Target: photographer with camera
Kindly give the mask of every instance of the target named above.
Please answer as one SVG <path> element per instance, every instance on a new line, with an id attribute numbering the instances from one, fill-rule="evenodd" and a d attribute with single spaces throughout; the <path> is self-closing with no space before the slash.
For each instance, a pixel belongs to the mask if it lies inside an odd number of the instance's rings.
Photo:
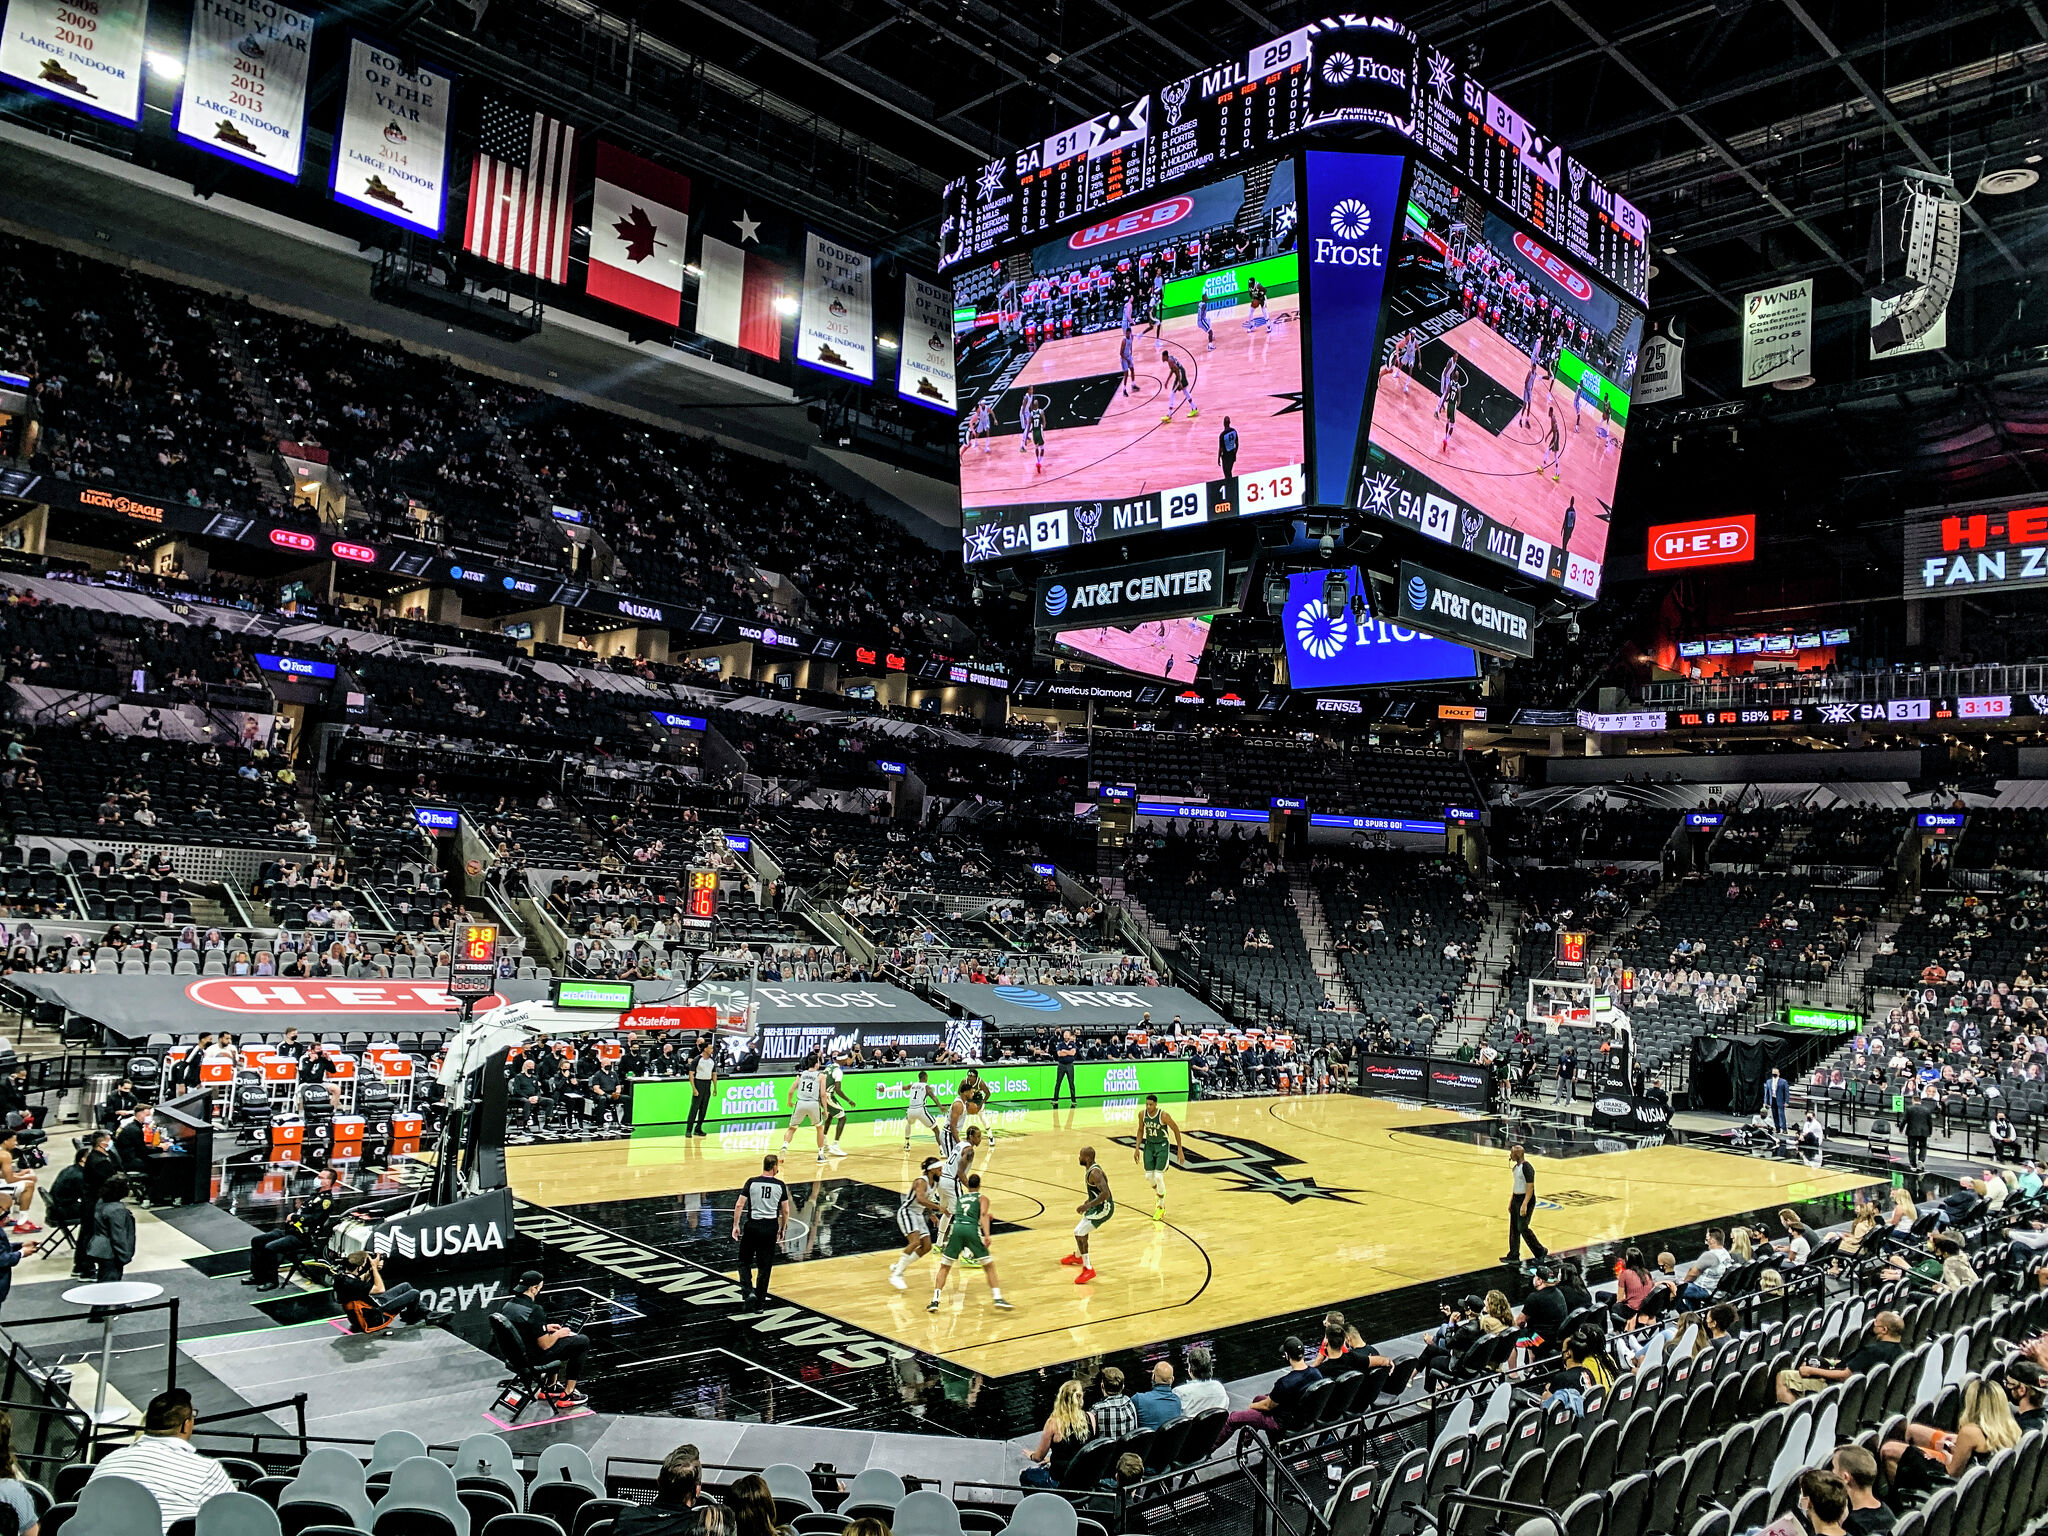
<path id="1" fill-rule="evenodd" d="M 387 1330 L 395 1317 L 416 1325 L 440 1320 L 440 1315 L 429 1310 L 417 1289 L 410 1284 L 388 1287 L 381 1272 L 382 1258 L 365 1250 L 348 1255 L 335 1270 L 333 1289 L 335 1298 L 351 1321 L 354 1333 L 371 1334 Z"/>
<path id="2" fill-rule="evenodd" d="M 1488 1337 L 1480 1321 L 1484 1308 L 1482 1299 L 1471 1294 L 1458 1298 L 1440 1300 L 1439 1307 L 1445 1318 L 1443 1326 L 1424 1335 L 1424 1345 L 1420 1357 L 1420 1364 L 1427 1377 L 1445 1377 L 1457 1374 L 1458 1363 L 1472 1347 Z"/>

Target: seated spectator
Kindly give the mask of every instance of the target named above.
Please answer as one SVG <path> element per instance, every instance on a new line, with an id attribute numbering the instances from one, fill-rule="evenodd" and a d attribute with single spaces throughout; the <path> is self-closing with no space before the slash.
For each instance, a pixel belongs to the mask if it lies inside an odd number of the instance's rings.
<path id="1" fill-rule="evenodd" d="M 1155 1363 L 1152 1373 L 1152 1388 L 1131 1398 L 1141 1428 L 1159 1428 L 1184 1416 L 1185 1410 L 1179 1396 L 1174 1389 L 1174 1371 L 1170 1362 L 1162 1360 Z"/>
<path id="2" fill-rule="evenodd" d="M 700 1536 L 701 1517 L 709 1503 L 702 1491 L 701 1457 L 696 1445 L 686 1443 L 672 1450 L 661 1464 L 654 1500 L 621 1513 L 612 1524 L 612 1536 Z"/>
<path id="3" fill-rule="evenodd" d="M 1077 1379 L 1061 1384 L 1037 1445 L 1027 1455 L 1028 1464 L 1019 1475 L 1019 1483 L 1034 1488 L 1056 1488 L 1061 1486 L 1067 1469 L 1092 1434 L 1092 1427 L 1084 1403 L 1084 1388 Z"/>
<path id="4" fill-rule="evenodd" d="M 1903 1353 L 1903 1320 L 1897 1312 L 1883 1311 L 1872 1320 L 1872 1338 L 1839 1363 L 1830 1366 L 1817 1361 L 1777 1372 L 1776 1397 L 1780 1404 L 1791 1404 L 1800 1396 L 1820 1392 L 1831 1384 L 1844 1381 L 1899 1358 Z"/>
<path id="5" fill-rule="evenodd" d="M 201 1456 L 190 1442 L 196 1420 L 189 1393 L 175 1387 L 151 1399 L 145 1411 L 141 1438 L 103 1457 L 94 1468 L 88 1481 L 104 1477 L 125 1477 L 147 1488 L 157 1500 L 165 1534 L 179 1520 L 196 1519 L 200 1506 L 217 1494 L 235 1491 L 227 1470 L 218 1463 Z"/>
<path id="6" fill-rule="evenodd" d="M 1725 1233 L 1719 1228 L 1709 1228 L 1706 1233 L 1706 1249 L 1682 1277 L 1680 1296 L 1689 1303 L 1698 1303 L 1710 1300 L 1717 1290 L 1722 1276 L 1734 1260 L 1726 1245 Z"/>
<path id="7" fill-rule="evenodd" d="M 1125 1377 L 1120 1367 L 1103 1367 L 1098 1379 L 1103 1395 L 1092 1410 L 1091 1419 L 1095 1435 L 1104 1438 L 1122 1438 L 1135 1433 L 1139 1425 L 1138 1415 L 1132 1400 L 1125 1392 Z"/>
<path id="8" fill-rule="evenodd" d="M 1306 1349 L 1299 1337 L 1289 1336 L 1283 1343 L 1282 1350 L 1287 1369 L 1266 1393 L 1254 1399 L 1248 1408 L 1231 1412 L 1225 1434 L 1248 1425 L 1277 1436 L 1282 1430 L 1283 1421 L 1291 1416 L 1307 1388 L 1322 1378 L 1320 1372 L 1308 1364 Z"/>
<path id="9" fill-rule="evenodd" d="M 1801 1474 L 1799 1481 L 1799 1503 L 1808 1536 L 1847 1536 L 1845 1523 L 1850 1507 L 1848 1492 L 1843 1479 L 1835 1472 L 1810 1470 Z"/>
<path id="10" fill-rule="evenodd" d="M 1911 1487 L 1923 1481 L 1929 1465 L 1953 1478 L 1961 1476 L 1979 1454 L 1987 1458 L 2018 1444 L 2022 1434 L 2002 1385 L 1979 1376 L 1965 1383 L 1956 1429 L 1948 1433 L 1932 1425 L 1908 1423 L 1904 1439 L 1885 1443 L 1880 1453 L 1895 1483 Z"/>
<path id="11" fill-rule="evenodd" d="M 1829 1467 L 1845 1484 L 1849 1507 L 1843 1523 L 1851 1536 L 1886 1536 L 1896 1524 L 1897 1515 L 1875 1495 L 1878 1462 L 1874 1454 L 1862 1445 L 1846 1444 L 1835 1449 Z"/>
<path id="12" fill-rule="evenodd" d="M 1213 1379 L 1213 1355 L 1206 1346 L 1193 1346 L 1184 1353 L 1189 1379 L 1175 1389 L 1184 1413 L 1192 1416 L 1229 1407 L 1228 1389 Z"/>
<path id="13" fill-rule="evenodd" d="M 758 1474 L 749 1474 L 734 1483 L 725 1500 L 726 1528 L 730 1536 L 788 1536 L 788 1528 L 778 1524 L 775 1498 L 765 1478 Z"/>

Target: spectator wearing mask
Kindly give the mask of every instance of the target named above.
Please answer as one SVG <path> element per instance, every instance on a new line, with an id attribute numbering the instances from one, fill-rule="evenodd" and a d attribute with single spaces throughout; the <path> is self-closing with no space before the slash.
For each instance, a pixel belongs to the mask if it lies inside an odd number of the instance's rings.
<path id="1" fill-rule="evenodd" d="M 200 1455 L 190 1442 L 196 1421 L 189 1392 L 174 1387 L 152 1399 L 145 1410 L 142 1437 L 102 1458 L 94 1468 L 89 1481 L 105 1477 L 125 1477 L 149 1490 L 158 1503 L 165 1533 L 178 1521 L 195 1519 L 202 1504 L 218 1494 L 234 1491 L 234 1486 L 224 1466 Z"/>
<path id="2" fill-rule="evenodd" d="M 1833 1365 L 1815 1362 L 1780 1371 L 1776 1379 L 1776 1400 L 1782 1404 L 1793 1403 L 1800 1396 L 1820 1392 L 1831 1384 L 1844 1381 L 1898 1359 L 1903 1353 L 1903 1319 L 1897 1312 L 1883 1311 L 1872 1320 L 1872 1338 L 1846 1358 Z"/>

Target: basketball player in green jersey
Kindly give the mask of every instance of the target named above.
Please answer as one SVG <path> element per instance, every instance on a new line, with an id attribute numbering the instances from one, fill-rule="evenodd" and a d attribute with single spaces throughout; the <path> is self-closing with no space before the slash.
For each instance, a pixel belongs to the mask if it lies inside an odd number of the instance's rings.
<path id="1" fill-rule="evenodd" d="M 1185 1153 L 1179 1125 L 1170 1115 L 1160 1109 L 1157 1094 L 1146 1096 L 1144 1109 L 1139 1117 L 1137 1143 L 1134 1149 L 1134 1160 L 1139 1161 L 1146 1181 L 1155 1189 L 1157 1200 L 1152 1215 L 1154 1220 L 1163 1220 L 1165 1212 L 1165 1172 L 1171 1155 L 1185 1170 Z"/>
<path id="2" fill-rule="evenodd" d="M 978 1263 L 988 1277 L 993 1307 L 999 1310 L 1013 1310 L 1013 1305 L 1003 1297 L 990 1251 L 991 1212 L 987 1200 L 981 1193 L 980 1174 L 969 1174 L 958 1195 L 928 1311 L 935 1313 L 940 1309 L 944 1289 L 952 1266 L 963 1257 Z"/>
<path id="3" fill-rule="evenodd" d="M 1084 1286 L 1098 1276 L 1090 1256 L 1090 1235 L 1114 1216 L 1115 1207 L 1107 1175 L 1097 1162 L 1094 1147 L 1085 1145 L 1078 1154 L 1080 1166 L 1085 1170 L 1086 1197 L 1077 1210 L 1079 1220 L 1074 1230 L 1076 1251 L 1060 1260 L 1063 1265 L 1080 1267 L 1075 1284 Z"/>

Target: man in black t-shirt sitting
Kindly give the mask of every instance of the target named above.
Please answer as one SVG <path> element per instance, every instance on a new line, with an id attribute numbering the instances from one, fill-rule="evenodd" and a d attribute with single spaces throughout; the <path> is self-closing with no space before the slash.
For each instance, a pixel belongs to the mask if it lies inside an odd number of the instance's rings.
<path id="1" fill-rule="evenodd" d="M 558 1407 L 579 1407 L 589 1400 L 577 1389 L 582 1363 L 591 1343 L 587 1336 L 567 1326 L 549 1322 L 545 1306 L 538 1299 L 545 1278 L 539 1271 L 529 1270 L 520 1275 L 515 1295 L 501 1306 L 501 1312 L 519 1335 L 533 1364 L 543 1367 L 560 1366 L 563 1378 L 561 1388 L 546 1395 Z"/>
<path id="2" fill-rule="evenodd" d="M 1883 1311 L 1872 1320 L 1873 1338 L 1836 1365 L 1826 1365 L 1817 1361 L 1779 1372 L 1776 1381 L 1776 1400 L 1783 1405 L 1793 1403 L 1801 1396 L 1821 1392 L 1829 1385 L 1844 1381 L 1899 1358 L 1903 1353 L 1903 1320 L 1897 1312 Z"/>
<path id="3" fill-rule="evenodd" d="M 1249 1407 L 1231 1412 L 1223 1437 L 1226 1441 L 1232 1432 L 1245 1424 L 1265 1430 L 1270 1435 L 1280 1435 L 1284 1423 L 1291 1418 L 1307 1388 L 1322 1379 L 1319 1371 L 1308 1364 L 1304 1345 L 1299 1338 L 1290 1335 L 1282 1345 L 1287 1368 L 1265 1395 L 1254 1399 Z"/>

